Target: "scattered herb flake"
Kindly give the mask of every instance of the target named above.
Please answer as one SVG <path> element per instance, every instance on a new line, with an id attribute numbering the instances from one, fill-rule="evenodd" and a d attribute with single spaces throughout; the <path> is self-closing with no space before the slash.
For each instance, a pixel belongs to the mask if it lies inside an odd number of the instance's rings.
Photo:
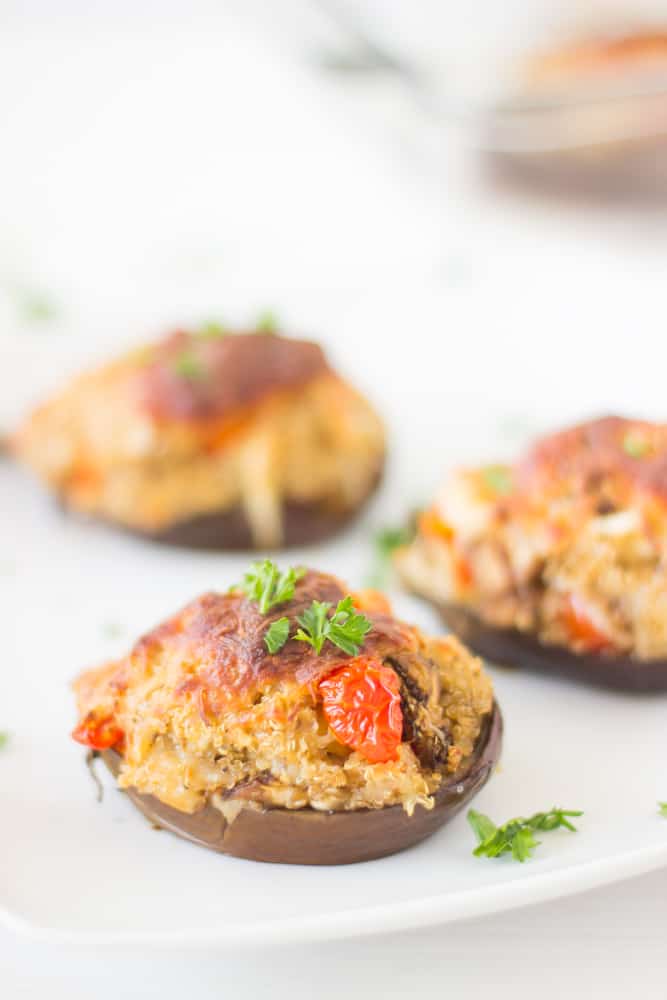
<path id="1" fill-rule="evenodd" d="M 124 632 L 124 628 L 120 623 L 112 621 L 102 624 L 102 631 L 105 637 L 110 639 L 114 639 L 122 636 Z"/>
<path id="2" fill-rule="evenodd" d="M 224 325 L 217 321 L 211 321 L 203 323 L 197 330 L 196 335 L 202 339 L 216 339 L 227 335 L 229 331 L 227 329 Z"/>
<path id="3" fill-rule="evenodd" d="M 381 588 L 386 585 L 390 574 L 391 564 L 391 558 L 395 550 L 411 541 L 414 532 L 404 527 L 386 527 L 377 532 L 373 540 L 374 550 L 374 566 L 368 577 L 368 582 L 370 586 Z"/>
<path id="4" fill-rule="evenodd" d="M 206 374 L 206 369 L 202 362 L 195 353 L 189 350 L 184 350 L 175 358 L 172 364 L 173 370 L 180 376 L 189 380 L 196 381 L 203 379 Z"/>
<path id="5" fill-rule="evenodd" d="M 624 436 L 622 443 L 622 447 L 626 454 L 633 458 L 638 459 L 646 457 L 650 451 L 650 445 L 648 441 L 635 432 L 629 431 Z"/>
<path id="6" fill-rule="evenodd" d="M 289 636 L 289 619 L 286 617 L 282 617 L 270 625 L 265 634 L 264 641 L 269 653 L 274 654 L 278 652 L 285 644 Z"/>
<path id="7" fill-rule="evenodd" d="M 305 642 L 311 645 L 319 656 L 325 641 L 328 640 L 349 655 L 356 656 L 360 650 L 366 636 L 372 627 L 372 622 L 363 615 L 356 612 L 350 595 L 339 602 L 333 614 L 329 619 L 328 613 L 332 605 L 328 602 L 314 601 L 297 620 L 301 627 L 294 636 L 296 640 Z"/>
<path id="8" fill-rule="evenodd" d="M 271 310 L 266 310 L 260 314 L 257 320 L 256 327 L 257 332 L 275 334 L 278 329 L 278 323 L 276 315 Z"/>
<path id="9" fill-rule="evenodd" d="M 245 573 L 243 582 L 231 588 L 233 592 L 243 592 L 248 599 L 257 603 L 261 614 L 265 614 L 274 606 L 291 600 L 294 595 L 295 586 L 305 573 L 305 569 L 292 567 L 282 573 L 274 562 L 269 559 L 253 563 L 249 571 Z"/>
<path id="10" fill-rule="evenodd" d="M 512 492 L 514 487 L 512 473 L 510 467 L 502 465 L 490 465 L 485 467 L 481 471 L 482 479 L 486 487 L 495 495 L 500 496 L 504 496 L 508 495 Z"/>
<path id="11" fill-rule="evenodd" d="M 0 750 L 5 749 L 9 742 L 9 733 L 6 731 L 0 731 Z"/>
<path id="12" fill-rule="evenodd" d="M 472 809 L 467 813 L 467 819 L 477 838 L 478 845 L 473 852 L 474 856 L 498 857 L 509 852 L 514 859 L 522 863 L 531 857 L 533 851 L 540 843 L 532 834 L 541 831 L 552 831 L 560 827 L 576 833 L 576 827 L 570 822 L 570 818 L 583 815 L 581 811 L 565 810 L 554 808 L 548 812 L 537 813 L 528 818 L 518 817 L 507 822 L 498 828 L 489 817 Z"/>
<path id="13" fill-rule="evenodd" d="M 667 818 L 667 802 L 658 802 L 658 811 L 662 816 Z"/>
<path id="14" fill-rule="evenodd" d="M 24 325 L 34 325 L 47 323 L 56 319 L 59 311 L 54 301 L 45 293 L 37 290 L 19 289 L 16 293 L 16 302 L 20 320 Z"/>

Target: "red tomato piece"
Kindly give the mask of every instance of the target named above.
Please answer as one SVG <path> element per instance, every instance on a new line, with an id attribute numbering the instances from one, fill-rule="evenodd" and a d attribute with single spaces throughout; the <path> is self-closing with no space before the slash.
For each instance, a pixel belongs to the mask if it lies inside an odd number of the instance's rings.
<path id="1" fill-rule="evenodd" d="M 399 679 L 395 671 L 373 658 L 361 656 L 351 660 L 322 679 L 319 684 L 324 713 L 331 729 L 340 742 L 359 752 L 372 764 L 395 760 L 402 739 L 403 721 Z"/>
<path id="2" fill-rule="evenodd" d="M 610 648 L 613 644 L 609 637 L 594 623 L 590 616 L 575 595 L 570 595 L 565 606 L 563 618 L 567 630 L 572 639 L 578 642 L 588 651 L 597 652 Z"/>
<path id="3" fill-rule="evenodd" d="M 71 735 L 74 740 L 83 745 L 96 750 L 104 750 L 118 745 L 123 739 L 123 732 L 116 724 L 112 716 L 99 718 L 90 712 L 75 728 Z"/>

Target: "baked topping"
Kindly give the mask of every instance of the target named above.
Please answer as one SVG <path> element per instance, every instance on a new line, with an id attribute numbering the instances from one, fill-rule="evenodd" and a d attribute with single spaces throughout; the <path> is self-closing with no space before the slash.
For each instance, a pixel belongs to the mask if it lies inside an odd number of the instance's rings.
<path id="1" fill-rule="evenodd" d="M 192 333 L 179 333 L 78 377 L 31 415 L 12 442 L 18 456 L 37 471 L 67 507 L 157 538 L 188 545 L 267 549 L 311 540 L 332 533 L 354 514 L 377 485 L 385 451 L 383 424 L 368 402 L 328 367 L 320 346 L 264 332 L 233 334 L 211 325 Z"/>
<path id="2" fill-rule="evenodd" d="M 478 664 L 454 639 L 432 640 L 393 617 L 385 599 L 374 593 L 349 594 L 336 578 L 312 571 L 280 570 L 267 562 L 255 565 L 245 577 L 245 591 L 206 594 L 141 639 L 126 659 L 83 675 L 76 684 L 81 720 L 73 736 L 90 747 L 112 746 L 122 753 L 121 786 L 132 786 L 189 813 L 216 795 L 289 808 L 357 809 L 400 803 L 410 812 L 418 802 L 428 808 L 444 774 L 455 774 L 473 752 L 484 718 L 492 708 L 491 686 Z M 333 609 L 343 607 L 346 618 L 325 636 L 314 627 L 310 639 L 319 634 L 323 641 L 303 641 L 299 634 L 310 610 L 327 605 L 322 621 L 334 622 Z M 289 638 L 273 653 L 267 646 L 267 631 L 286 619 Z M 366 623 L 351 641 L 344 628 L 352 619 Z"/>
<path id="3" fill-rule="evenodd" d="M 141 403 L 154 418 L 169 420 L 217 420 L 252 406 L 269 393 L 298 387 L 329 370 L 322 349 L 315 343 L 280 337 L 272 333 L 243 333 L 208 336 L 178 331 L 157 345 L 137 377 L 137 389 Z"/>
<path id="4" fill-rule="evenodd" d="M 549 436 L 537 442 L 516 465 L 458 470 L 445 484 L 434 505 L 419 518 L 416 540 L 397 552 L 396 561 L 407 583 L 439 604 L 463 604 L 489 625 L 533 633 L 544 642 L 604 656 L 627 653 L 644 660 L 667 658 L 667 426 L 607 416 Z"/>

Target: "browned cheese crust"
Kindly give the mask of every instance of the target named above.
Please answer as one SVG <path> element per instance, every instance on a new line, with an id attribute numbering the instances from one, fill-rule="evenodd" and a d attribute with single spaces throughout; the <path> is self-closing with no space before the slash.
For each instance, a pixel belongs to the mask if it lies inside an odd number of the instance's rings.
<path id="1" fill-rule="evenodd" d="M 200 339 L 195 346 L 191 334 L 179 330 L 157 345 L 137 378 L 137 389 L 143 406 L 158 420 L 212 420 L 230 416 L 256 403 L 271 392 L 298 387 L 330 370 L 321 347 L 315 343 L 280 337 L 270 333 L 244 333 Z M 179 361 L 183 363 L 184 352 L 201 368 L 201 374 L 197 375 L 193 367 L 191 378 L 183 378 L 179 370 Z"/>

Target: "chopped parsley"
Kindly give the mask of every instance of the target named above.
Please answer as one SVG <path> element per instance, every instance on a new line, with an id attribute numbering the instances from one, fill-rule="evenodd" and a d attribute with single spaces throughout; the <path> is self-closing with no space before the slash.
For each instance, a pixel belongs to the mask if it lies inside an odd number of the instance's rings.
<path id="1" fill-rule="evenodd" d="M 476 856 L 483 856 L 494 858 L 509 853 L 513 859 L 522 863 L 531 857 L 533 851 L 541 842 L 535 839 L 534 833 L 564 828 L 575 833 L 577 828 L 570 822 L 570 818 L 583 815 L 581 811 L 565 810 L 554 808 L 548 812 L 537 813 L 528 818 L 519 817 L 511 820 L 497 828 L 489 817 L 472 809 L 467 814 L 468 821 L 478 840 L 478 845 L 472 853 Z"/>
<path id="2" fill-rule="evenodd" d="M 6 731 L 0 731 L 0 751 L 6 748 L 9 742 L 9 733 Z"/>
<path id="3" fill-rule="evenodd" d="M 369 586 L 381 587 L 386 585 L 390 572 L 392 554 L 400 547 L 409 543 L 415 532 L 405 527 L 385 527 L 376 533 L 373 542 L 375 551 L 373 568 L 368 577 Z"/>
<path id="4" fill-rule="evenodd" d="M 276 315 L 271 310 L 266 310 L 260 314 L 256 322 L 256 331 L 262 333 L 275 334 L 278 329 L 278 323 Z"/>
<path id="5" fill-rule="evenodd" d="M 667 818 L 667 802 L 658 802 L 658 811 L 663 817 Z"/>
<path id="6" fill-rule="evenodd" d="M 57 318 L 59 310 L 56 304 L 46 293 L 35 290 L 23 289 L 16 292 L 17 307 L 21 322 L 27 325 L 36 325 L 51 322 Z"/>
<path id="7" fill-rule="evenodd" d="M 310 644 L 319 656 L 325 641 L 329 641 L 349 655 L 357 655 L 366 636 L 372 627 L 372 622 L 362 614 L 356 613 L 351 596 L 349 595 L 338 603 L 333 615 L 328 618 L 328 613 L 332 607 L 331 603 L 314 600 L 311 604 L 297 620 L 300 627 L 294 637 L 297 640 Z"/>
<path id="8" fill-rule="evenodd" d="M 216 339 L 228 335 L 229 332 L 224 325 L 217 321 L 210 321 L 202 324 L 196 331 L 196 336 L 202 339 Z"/>
<path id="9" fill-rule="evenodd" d="M 284 646 L 288 639 L 290 625 L 288 617 L 282 617 L 272 623 L 265 633 L 264 640 L 266 647 L 271 654 L 275 654 Z"/>
<path id="10" fill-rule="evenodd" d="M 274 606 L 288 601 L 293 598 L 296 584 L 305 574 L 305 569 L 292 567 L 281 572 L 276 564 L 269 559 L 253 563 L 249 571 L 245 573 L 243 581 L 232 588 L 232 592 L 243 592 L 249 600 L 257 603 L 261 614 L 266 614 Z"/>
<path id="11" fill-rule="evenodd" d="M 173 369 L 179 376 L 192 381 L 197 381 L 203 379 L 206 374 L 206 369 L 200 358 L 191 350 L 186 349 L 179 354 L 174 360 L 172 364 Z"/>
<path id="12" fill-rule="evenodd" d="M 639 459 L 646 457 L 650 451 L 650 445 L 648 441 L 637 433 L 629 430 L 623 437 L 622 445 L 624 452 L 632 458 Z"/>
<path id="13" fill-rule="evenodd" d="M 123 635 L 124 629 L 120 623 L 112 621 L 103 623 L 102 630 L 105 637 L 109 639 L 114 639 Z"/>
<path id="14" fill-rule="evenodd" d="M 494 495 L 501 496 L 509 495 L 513 491 L 514 486 L 511 468 L 503 465 L 490 465 L 483 468 L 481 471 L 482 480 L 484 484 Z"/>

